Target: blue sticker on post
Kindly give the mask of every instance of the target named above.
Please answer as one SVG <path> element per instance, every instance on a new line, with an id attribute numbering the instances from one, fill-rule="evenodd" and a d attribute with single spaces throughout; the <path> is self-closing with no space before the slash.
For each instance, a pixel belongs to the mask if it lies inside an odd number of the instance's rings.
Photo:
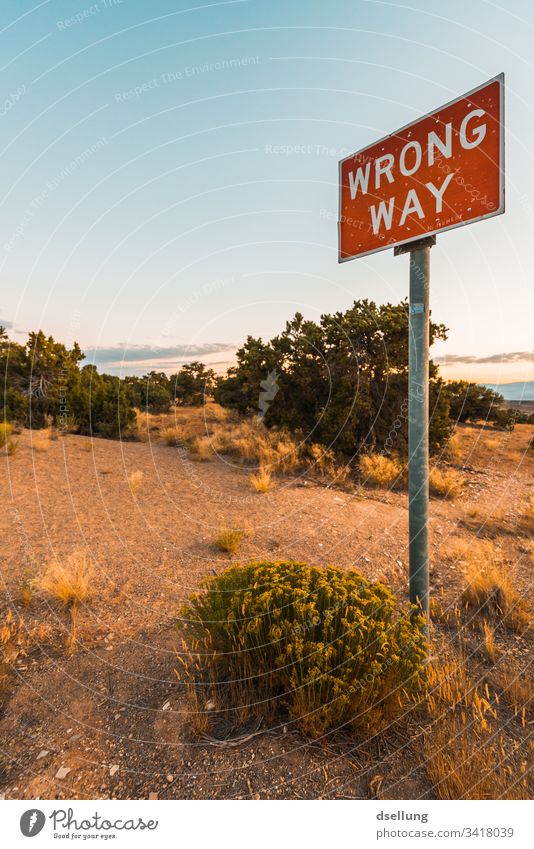
<path id="1" fill-rule="evenodd" d="M 414 303 L 410 305 L 410 313 L 411 315 L 424 313 L 425 311 L 425 307 L 424 303 Z"/>

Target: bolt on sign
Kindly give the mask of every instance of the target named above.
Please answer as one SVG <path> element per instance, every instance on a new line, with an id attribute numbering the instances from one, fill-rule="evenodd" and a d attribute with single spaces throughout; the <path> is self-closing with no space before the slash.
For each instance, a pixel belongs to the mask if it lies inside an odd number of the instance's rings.
<path id="1" fill-rule="evenodd" d="M 504 213 L 504 73 L 377 142 L 346 158 L 339 163 L 340 200 L 338 229 L 340 262 L 417 240 L 437 233 Z"/>

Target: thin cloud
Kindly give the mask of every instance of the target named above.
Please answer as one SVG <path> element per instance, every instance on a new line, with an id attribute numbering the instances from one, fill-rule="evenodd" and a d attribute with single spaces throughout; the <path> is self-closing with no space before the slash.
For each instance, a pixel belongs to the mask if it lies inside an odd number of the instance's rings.
<path id="1" fill-rule="evenodd" d="M 478 357 L 470 355 L 446 355 L 433 358 L 435 363 L 448 365 L 457 364 L 464 364 L 468 365 L 475 364 L 521 363 L 534 361 L 534 351 L 522 351 L 520 352 L 513 352 L 501 353 L 483 357 Z"/>
<path id="2" fill-rule="evenodd" d="M 86 361 L 96 364 L 112 363 L 119 364 L 124 363 L 157 362 L 168 366 L 180 361 L 185 362 L 205 357 L 212 354 L 234 351 L 236 346 L 224 343 L 207 343 L 200 345 L 178 345 L 166 347 L 143 345 L 133 345 L 121 344 L 110 347 L 98 347 L 85 349 Z"/>

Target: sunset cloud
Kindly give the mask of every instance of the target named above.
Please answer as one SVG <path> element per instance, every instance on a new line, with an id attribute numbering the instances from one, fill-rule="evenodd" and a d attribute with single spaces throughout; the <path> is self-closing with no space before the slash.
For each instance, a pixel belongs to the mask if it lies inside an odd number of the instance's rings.
<path id="1" fill-rule="evenodd" d="M 201 344 L 165 346 L 151 345 L 139 345 L 124 343 L 120 343 L 114 346 L 86 348 L 84 352 L 86 356 L 85 362 L 97 365 L 101 371 L 125 374 L 139 374 L 152 370 L 169 372 L 180 368 L 182 364 L 196 360 L 203 361 L 213 367 L 225 367 L 231 362 L 236 346 L 231 344 L 214 342 Z M 228 359 L 221 359 L 221 355 L 228 353 Z"/>
<path id="2" fill-rule="evenodd" d="M 526 363 L 534 361 L 534 351 L 522 351 L 520 352 L 512 352 L 502 353 L 481 357 L 469 355 L 445 355 L 433 358 L 434 362 L 438 364 L 445 364 L 449 365 L 464 364 L 470 365 L 510 363 Z"/>

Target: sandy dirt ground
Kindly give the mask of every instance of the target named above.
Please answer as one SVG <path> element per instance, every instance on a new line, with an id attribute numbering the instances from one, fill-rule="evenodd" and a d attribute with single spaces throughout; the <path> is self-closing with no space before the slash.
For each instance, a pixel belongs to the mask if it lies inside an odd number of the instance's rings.
<path id="1" fill-rule="evenodd" d="M 407 497 L 403 492 L 338 488 L 296 477 L 278 477 L 268 494 L 254 493 L 248 481 L 250 470 L 226 458 L 197 463 L 160 440 L 122 442 L 63 435 L 39 451 L 26 430 L 13 457 L 1 457 L 0 496 L 2 611 L 13 610 L 30 636 L 26 653 L 18 658 L 2 698 L 0 788 L 5 798 L 411 798 L 434 796 L 420 753 L 418 716 L 406 717 L 402 728 L 365 739 L 306 741 L 290 723 L 271 728 L 235 745 L 218 745 L 194 738 L 187 729 L 187 707 L 174 673 L 179 636 L 176 625 L 180 604 L 198 587 L 200 579 L 236 561 L 289 559 L 322 565 L 330 563 L 387 581 L 404 601 L 407 597 Z M 465 488 L 458 500 L 431 500 L 432 591 L 446 605 L 456 604 L 462 585 L 461 570 L 446 558 L 447 548 L 458 541 L 488 535 L 516 567 L 519 589 L 526 598 L 531 584 L 532 540 L 517 531 L 516 518 L 532 490 L 534 452 L 526 449 L 533 427 L 519 425 L 512 435 L 464 425 L 459 432 Z M 71 626 L 66 610 L 34 587 L 48 562 L 81 550 L 89 552 L 95 563 L 92 598 L 80 607 L 74 651 L 65 648 Z M 212 541 L 221 525 L 246 528 L 247 534 L 236 557 L 219 552 Z M 510 635 L 501 639 L 528 667 L 533 644 L 528 636 Z M 129 476 L 139 470 L 143 476 L 137 494 L 130 491 Z M 499 526 L 481 524 L 480 518 L 499 514 Z M 23 587 L 33 587 L 30 600 L 23 598 Z"/>

